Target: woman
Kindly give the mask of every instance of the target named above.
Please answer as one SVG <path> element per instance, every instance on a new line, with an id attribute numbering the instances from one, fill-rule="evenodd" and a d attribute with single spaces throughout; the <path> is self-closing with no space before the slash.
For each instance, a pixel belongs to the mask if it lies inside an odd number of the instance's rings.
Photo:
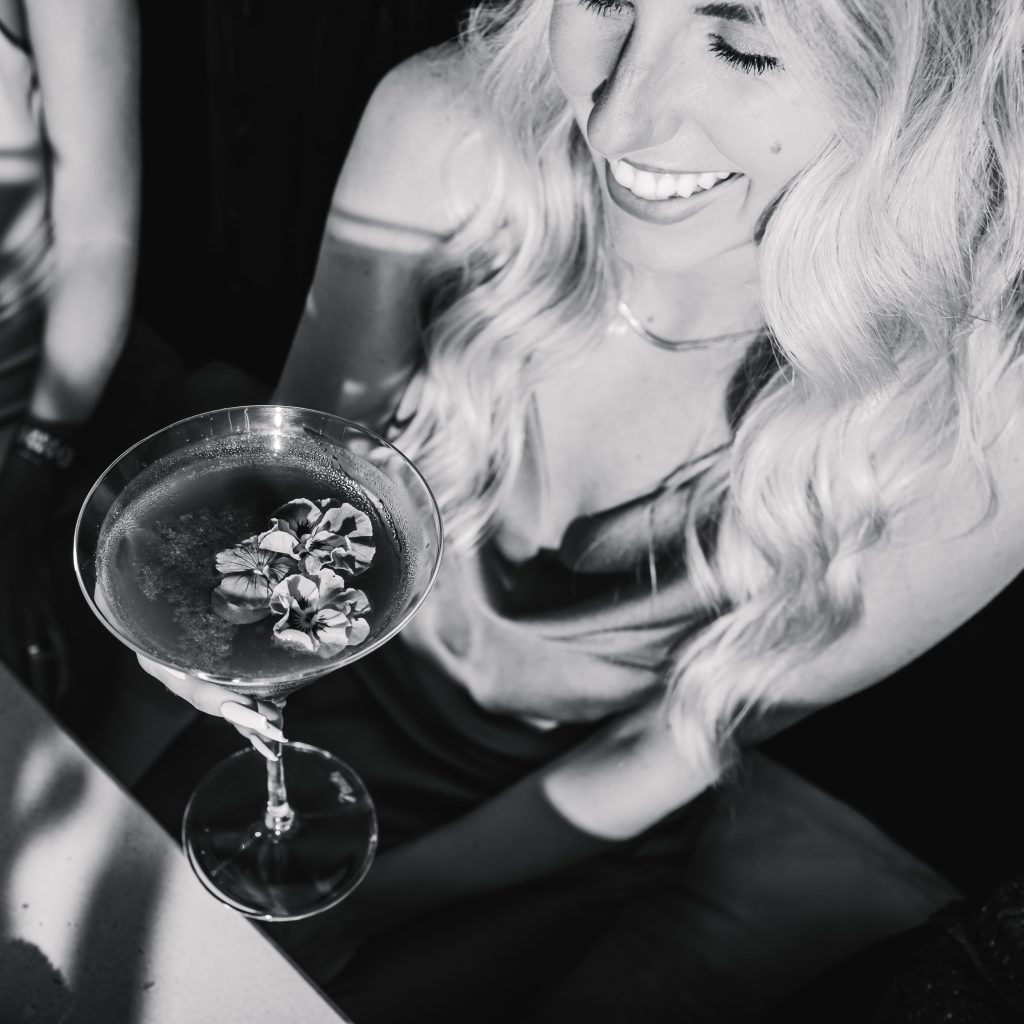
<path id="1" fill-rule="evenodd" d="M 137 139 L 137 59 L 135 7 L 127 0 L 103 0 L 85 5 L 55 0 L 0 0 L 0 535 L 19 538 L 8 546 L 0 587 L 0 657 L 31 684 L 52 682 L 49 667 L 57 640 L 39 584 L 40 552 L 48 548 L 50 525 L 81 425 L 91 416 L 122 349 L 130 318 L 136 257 L 139 186 Z"/>
<path id="2" fill-rule="evenodd" d="M 846 807 L 745 748 L 788 721 L 870 686 L 939 641 L 1024 568 L 1024 482 L 1017 466 L 1024 221 L 1021 217 L 1024 18 L 1012 0 L 851 0 L 697 5 L 670 0 L 526 0 L 476 12 L 462 44 L 401 66 L 377 88 L 340 178 L 309 303 L 277 396 L 387 426 L 436 488 L 451 544 L 436 589 L 400 639 L 350 669 L 346 687 L 319 684 L 302 694 L 311 721 L 289 727 L 342 753 L 365 777 L 380 806 L 384 851 L 362 888 L 339 909 L 275 933 L 326 978 L 358 949 L 330 986 L 354 1020 L 749 1020 L 844 953 L 920 921 L 954 894 L 945 882 Z M 215 717 L 231 693 L 147 666 L 172 689 Z M 198 737 L 178 751 L 199 760 Z"/>

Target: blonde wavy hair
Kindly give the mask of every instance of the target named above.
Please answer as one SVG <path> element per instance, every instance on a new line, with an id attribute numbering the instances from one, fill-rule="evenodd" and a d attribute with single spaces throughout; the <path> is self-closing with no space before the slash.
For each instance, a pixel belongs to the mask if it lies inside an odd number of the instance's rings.
<path id="1" fill-rule="evenodd" d="M 830 143 L 774 201 L 759 230 L 762 300 L 767 331 L 759 346 L 772 354 L 748 389 L 730 448 L 696 483 L 686 521 L 679 524 L 689 572 L 711 611 L 708 624 L 680 641 L 667 672 L 667 712 L 698 728 L 712 764 L 722 764 L 735 726 L 752 711 L 785 701 L 787 673 L 851 629 L 862 615 L 861 560 L 927 480 L 962 458 L 977 470 L 994 511 L 996 496 L 984 455 L 986 397 L 1007 372 L 1020 368 L 1024 329 L 1024 22 L 1017 0 L 789 0 L 765 5 L 765 25 L 794 72 L 813 81 L 838 126 Z M 552 72 L 546 38 L 552 0 L 522 0 L 479 8 L 468 19 L 461 44 L 477 80 L 481 118 L 499 172 L 490 199 L 443 248 L 426 281 L 426 356 L 421 403 L 404 439 L 436 489 L 452 544 L 470 549 L 487 537 L 522 458 L 530 395 L 536 382 L 580 355 L 608 324 L 617 292 L 594 165 Z"/>

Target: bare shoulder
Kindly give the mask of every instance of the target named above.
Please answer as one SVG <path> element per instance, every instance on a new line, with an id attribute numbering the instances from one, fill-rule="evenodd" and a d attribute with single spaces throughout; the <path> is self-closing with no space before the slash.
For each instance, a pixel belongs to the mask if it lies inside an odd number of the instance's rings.
<path id="1" fill-rule="evenodd" d="M 361 222 L 440 238 L 451 234 L 480 201 L 483 186 L 479 120 L 472 98 L 471 75 L 464 57 L 456 44 L 447 44 L 412 57 L 390 71 L 378 85 L 368 103 L 336 187 L 331 218 Z"/>

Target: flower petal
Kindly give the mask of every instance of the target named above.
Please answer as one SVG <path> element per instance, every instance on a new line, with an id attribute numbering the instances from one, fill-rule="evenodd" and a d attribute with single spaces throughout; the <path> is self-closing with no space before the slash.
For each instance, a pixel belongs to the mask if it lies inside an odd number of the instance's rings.
<path id="1" fill-rule="evenodd" d="M 371 565 L 375 551 L 374 545 L 347 541 L 331 550 L 331 562 L 337 569 L 351 577 L 361 574 Z"/>
<path id="2" fill-rule="evenodd" d="M 319 608 L 335 607 L 335 599 L 346 592 L 348 588 L 346 581 L 331 568 L 326 566 L 319 569 L 318 578 Z"/>
<path id="3" fill-rule="evenodd" d="M 343 626 L 331 627 L 317 632 L 317 638 L 322 646 L 340 650 L 350 645 L 349 632 L 348 626 Z"/>
<path id="4" fill-rule="evenodd" d="M 289 575 L 295 572 L 297 568 L 297 564 L 294 558 L 269 553 L 269 558 L 264 569 L 271 587 Z"/>
<path id="5" fill-rule="evenodd" d="M 267 531 L 259 536 L 259 548 L 265 551 L 275 552 L 293 558 L 297 557 L 298 540 L 295 536 L 284 530 L 275 528 Z"/>
<path id="6" fill-rule="evenodd" d="M 313 525 L 320 519 L 322 512 L 312 501 L 302 498 L 290 500 L 272 513 L 271 520 L 279 529 L 285 527 L 293 532 L 297 536 L 310 531 Z"/>
<path id="7" fill-rule="evenodd" d="M 278 629 L 279 624 L 274 626 L 274 636 L 276 640 L 285 645 L 297 648 L 307 652 L 315 652 L 320 645 L 318 640 L 310 634 L 303 631 L 292 629 Z"/>
<path id="8" fill-rule="evenodd" d="M 245 602 L 234 601 L 222 591 L 221 587 L 216 587 L 211 594 L 211 606 L 214 613 L 229 623 L 240 625 L 256 622 L 266 617 L 271 613 L 267 603 L 260 604 Z"/>
<path id="9" fill-rule="evenodd" d="M 355 645 L 364 641 L 370 632 L 370 627 L 368 621 L 363 618 L 358 618 L 353 620 L 349 629 L 349 641 L 350 645 Z"/>
<path id="10" fill-rule="evenodd" d="M 294 607 L 302 609 L 314 609 L 318 606 L 319 594 L 319 586 L 307 577 L 297 573 L 289 576 L 276 585 L 271 596 L 271 607 L 276 612 L 288 612 Z"/>
<path id="11" fill-rule="evenodd" d="M 217 570 L 223 574 L 251 572 L 258 564 L 258 538 L 253 536 L 233 547 L 216 553 L 215 560 Z"/>
<path id="12" fill-rule="evenodd" d="M 328 509 L 316 526 L 318 531 L 328 531 L 343 536 L 354 537 L 373 537 L 373 531 L 371 521 L 367 515 L 350 504 L 344 502 L 340 507 Z"/>
<path id="13" fill-rule="evenodd" d="M 309 551 L 300 558 L 300 567 L 305 574 L 314 577 L 320 572 L 324 559 L 322 559 L 316 551 Z"/>
<path id="14" fill-rule="evenodd" d="M 345 596 L 345 599 L 347 604 L 346 613 L 351 617 L 355 615 L 364 615 L 370 611 L 370 603 L 368 597 L 363 591 L 356 589 L 350 589 Z"/>
<path id="15" fill-rule="evenodd" d="M 219 588 L 226 598 L 235 601 L 258 602 L 268 609 L 272 591 L 270 583 L 261 573 L 251 573 L 226 575 L 222 580 Z"/>

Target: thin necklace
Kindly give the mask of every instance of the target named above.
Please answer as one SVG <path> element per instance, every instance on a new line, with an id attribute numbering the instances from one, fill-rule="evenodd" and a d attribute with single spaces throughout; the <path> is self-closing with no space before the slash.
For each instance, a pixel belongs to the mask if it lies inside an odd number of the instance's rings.
<path id="1" fill-rule="evenodd" d="M 696 339 L 667 339 L 649 330 L 635 315 L 624 300 L 620 299 L 617 304 L 617 312 L 632 330 L 643 339 L 664 350 L 676 352 L 706 348 L 727 342 L 746 338 L 760 331 L 761 327 L 715 336 Z"/>

